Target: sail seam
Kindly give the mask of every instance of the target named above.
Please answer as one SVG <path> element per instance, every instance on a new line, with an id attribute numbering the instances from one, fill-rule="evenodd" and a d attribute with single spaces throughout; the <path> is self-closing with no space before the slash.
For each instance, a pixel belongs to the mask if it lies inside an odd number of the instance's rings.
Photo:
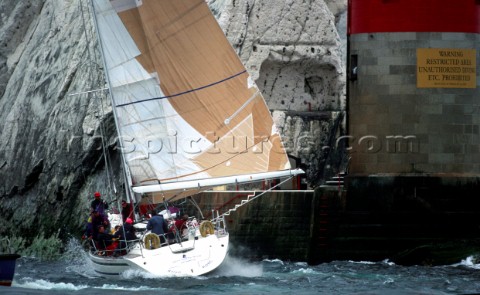
<path id="1" fill-rule="evenodd" d="M 200 90 L 211 87 L 229 80 L 234 78 L 247 72 L 246 70 L 245 70 L 238 73 L 224 79 L 193 89 L 178 93 L 175 94 L 158 97 L 151 98 L 132 102 L 120 104 L 116 105 L 116 107 L 122 107 L 139 103 L 162 99 L 175 97 L 183 95 Z"/>

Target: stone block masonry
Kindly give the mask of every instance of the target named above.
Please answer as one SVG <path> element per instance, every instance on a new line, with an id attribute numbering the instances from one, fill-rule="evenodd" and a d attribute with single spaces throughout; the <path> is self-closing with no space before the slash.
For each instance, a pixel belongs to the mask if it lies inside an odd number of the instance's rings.
<path id="1" fill-rule="evenodd" d="M 233 212 L 226 220 L 231 239 L 230 255 L 252 260 L 271 259 L 306 262 L 313 265 L 336 260 L 377 261 L 388 260 L 404 265 L 421 264 L 435 265 L 456 263 L 480 250 L 480 222 L 477 218 L 480 214 L 480 179 L 476 177 L 445 177 L 416 175 L 418 176 L 346 177 L 347 190 L 342 186 L 322 186 L 313 191 L 272 191 Z M 223 213 L 246 197 L 247 192 L 205 192 L 195 197 L 206 218 L 210 218 L 212 209 Z"/>
<path id="2" fill-rule="evenodd" d="M 248 204 L 238 209 L 225 219 L 231 236 L 231 255 L 253 259 L 275 258 L 294 261 L 307 261 L 311 239 L 312 205 L 314 191 L 273 191 L 262 196 Z M 225 212 L 246 197 L 249 192 L 214 192 L 204 193 L 195 197 L 205 217 L 211 217 L 211 210 L 217 209 L 221 213 Z"/>
<path id="3" fill-rule="evenodd" d="M 392 173 L 401 174 L 418 172 L 429 173 L 455 173 L 476 174 L 480 173 L 480 163 L 473 157 L 459 157 L 471 150 L 470 146 L 472 142 L 480 142 L 480 135 L 478 131 L 478 119 L 480 115 L 476 101 L 480 96 L 480 50 L 480 35 L 473 33 L 427 33 L 397 32 L 393 33 L 372 33 L 354 34 L 350 36 L 350 56 L 357 55 L 357 80 L 349 82 L 349 112 L 348 116 L 352 150 L 351 151 L 350 174 L 362 175 Z M 476 49 L 476 64 L 472 65 L 476 70 L 476 88 L 462 88 L 418 87 L 417 52 L 418 48 L 456 48 L 460 50 Z M 357 144 L 364 136 L 375 137 L 374 148 Z M 385 161 L 393 165 L 384 165 Z M 370 155 L 376 154 L 377 158 Z"/>

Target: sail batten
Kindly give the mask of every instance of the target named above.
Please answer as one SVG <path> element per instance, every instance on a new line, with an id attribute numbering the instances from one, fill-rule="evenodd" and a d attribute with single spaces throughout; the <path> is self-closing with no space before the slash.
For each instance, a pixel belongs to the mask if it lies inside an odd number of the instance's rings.
<path id="1" fill-rule="evenodd" d="M 157 180 L 176 179 L 175 184 L 187 187 L 161 185 L 162 194 L 180 197 L 199 191 L 198 183 L 202 188 L 209 187 L 220 180 L 234 182 L 243 175 L 262 175 L 263 179 L 276 173 L 290 173 L 290 163 L 268 108 L 260 92 L 226 38 L 204 0 L 92 0 L 110 88 L 123 155 L 133 184 L 153 184 Z M 150 190 L 156 186 L 142 185 L 134 188 L 134 192 L 141 192 L 140 187 Z M 192 181 L 197 187 L 188 187 Z"/>

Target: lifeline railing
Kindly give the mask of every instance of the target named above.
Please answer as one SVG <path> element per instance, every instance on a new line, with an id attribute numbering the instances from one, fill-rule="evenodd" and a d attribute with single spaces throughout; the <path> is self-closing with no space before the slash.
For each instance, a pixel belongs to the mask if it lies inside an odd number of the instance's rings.
<path id="1" fill-rule="evenodd" d="M 225 216 L 229 216 L 232 212 L 234 212 L 239 208 L 262 196 L 266 193 L 274 189 L 284 183 L 292 179 L 294 177 L 289 177 L 275 185 L 264 191 L 258 194 L 255 192 L 252 194 L 247 195 L 247 199 L 241 200 L 242 201 L 238 204 L 237 204 L 232 208 L 214 218 L 211 219 L 212 223 L 222 222 L 223 221 L 224 223 L 224 218 Z"/>
<path id="2" fill-rule="evenodd" d="M 140 242 L 140 238 L 135 240 L 111 240 L 114 242 L 114 241 L 118 241 L 119 245 L 122 245 L 119 243 L 125 243 L 125 247 L 120 248 L 118 246 L 114 249 L 107 249 L 99 247 L 99 241 L 91 240 L 90 241 L 92 254 L 100 256 L 110 256 L 115 255 L 122 256 L 129 252 L 132 248 L 134 248 L 136 243 Z"/>

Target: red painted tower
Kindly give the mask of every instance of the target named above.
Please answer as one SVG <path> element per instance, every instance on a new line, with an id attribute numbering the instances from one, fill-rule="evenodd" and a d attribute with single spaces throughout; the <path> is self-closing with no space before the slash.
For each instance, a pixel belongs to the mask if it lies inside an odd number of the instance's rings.
<path id="1" fill-rule="evenodd" d="M 476 0 L 462 0 L 454 1 L 432 0 L 349 0 L 349 12 L 348 35 L 367 33 L 388 33 L 411 32 L 440 32 L 473 33 L 477 34 L 480 33 L 480 1 Z"/>
<path id="2" fill-rule="evenodd" d="M 328 238 L 331 259 L 377 260 L 387 258 L 402 264 L 430 264 L 453 263 L 465 259 L 477 244 L 473 243 L 480 235 L 480 114 L 480 0 L 349 0 L 347 60 L 348 67 L 347 102 L 348 134 L 339 140 L 348 141 L 350 160 L 346 180 L 346 196 L 339 201 L 339 210 L 335 209 L 336 223 L 332 225 Z"/>

